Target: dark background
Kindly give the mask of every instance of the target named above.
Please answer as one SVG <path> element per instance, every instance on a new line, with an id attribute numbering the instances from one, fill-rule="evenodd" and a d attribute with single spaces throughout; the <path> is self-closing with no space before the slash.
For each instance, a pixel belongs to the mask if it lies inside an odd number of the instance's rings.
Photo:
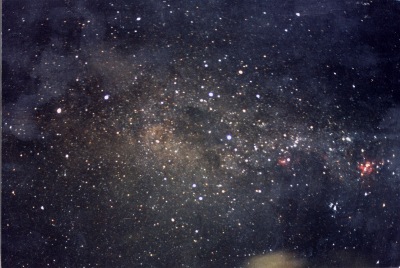
<path id="1" fill-rule="evenodd" d="M 7 0 L 3 2 L 2 131 L 2 262 L 5 267 L 243 267 L 252 262 L 251 257 L 280 255 L 283 266 L 400 266 L 400 29 L 400 1 L 308 1 L 302 0 L 268 1 L 155 1 L 37 1 Z"/>

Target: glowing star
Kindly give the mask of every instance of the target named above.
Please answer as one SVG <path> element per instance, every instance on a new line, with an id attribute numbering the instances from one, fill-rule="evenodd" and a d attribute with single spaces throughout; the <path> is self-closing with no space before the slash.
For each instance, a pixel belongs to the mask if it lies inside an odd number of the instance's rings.
<path id="1" fill-rule="evenodd" d="M 364 162 L 366 163 L 362 163 L 358 165 L 358 169 L 360 170 L 361 176 L 369 175 L 374 171 L 373 166 L 374 163 L 369 161 Z"/>

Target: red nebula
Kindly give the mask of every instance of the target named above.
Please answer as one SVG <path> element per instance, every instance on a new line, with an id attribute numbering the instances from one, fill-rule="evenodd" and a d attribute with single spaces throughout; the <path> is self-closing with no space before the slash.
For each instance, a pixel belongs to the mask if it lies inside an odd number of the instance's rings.
<path id="1" fill-rule="evenodd" d="M 375 163 L 368 161 L 364 162 L 366 163 L 362 163 L 358 165 L 358 169 L 360 170 L 361 174 L 361 176 L 369 175 L 374 171 L 373 164 Z"/>

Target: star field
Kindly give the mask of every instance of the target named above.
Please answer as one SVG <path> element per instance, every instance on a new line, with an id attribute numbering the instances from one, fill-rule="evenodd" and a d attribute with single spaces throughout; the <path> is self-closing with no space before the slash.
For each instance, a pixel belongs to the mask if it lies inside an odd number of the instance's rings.
<path id="1" fill-rule="evenodd" d="M 400 5 L 397 1 L 376 2 L 292 1 L 281 3 L 270 1 L 213 1 L 209 2 L 143 1 L 134 4 L 127 1 L 40 1 L 33 3 L 22 1 L 4 2 L 2 216 L 2 263 L 11 267 L 266 267 L 276 262 L 285 267 L 358 266 L 394 266 L 400 264 L 399 194 L 400 170 L 400 109 L 398 48 L 400 40 L 397 24 Z"/>

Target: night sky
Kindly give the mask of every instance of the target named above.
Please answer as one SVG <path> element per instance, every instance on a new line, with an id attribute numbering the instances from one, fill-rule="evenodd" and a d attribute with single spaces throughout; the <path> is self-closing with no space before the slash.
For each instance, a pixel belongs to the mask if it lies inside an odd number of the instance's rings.
<path id="1" fill-rule="evenodd" d="M 96 0 L 89 1 L 55 0 L 3 0 L 2 106 L 2 263 L 4 267 L 272 267 L 392 266 L 400 266 L 400 1 L 296 0 L 208 0 Z"/>

